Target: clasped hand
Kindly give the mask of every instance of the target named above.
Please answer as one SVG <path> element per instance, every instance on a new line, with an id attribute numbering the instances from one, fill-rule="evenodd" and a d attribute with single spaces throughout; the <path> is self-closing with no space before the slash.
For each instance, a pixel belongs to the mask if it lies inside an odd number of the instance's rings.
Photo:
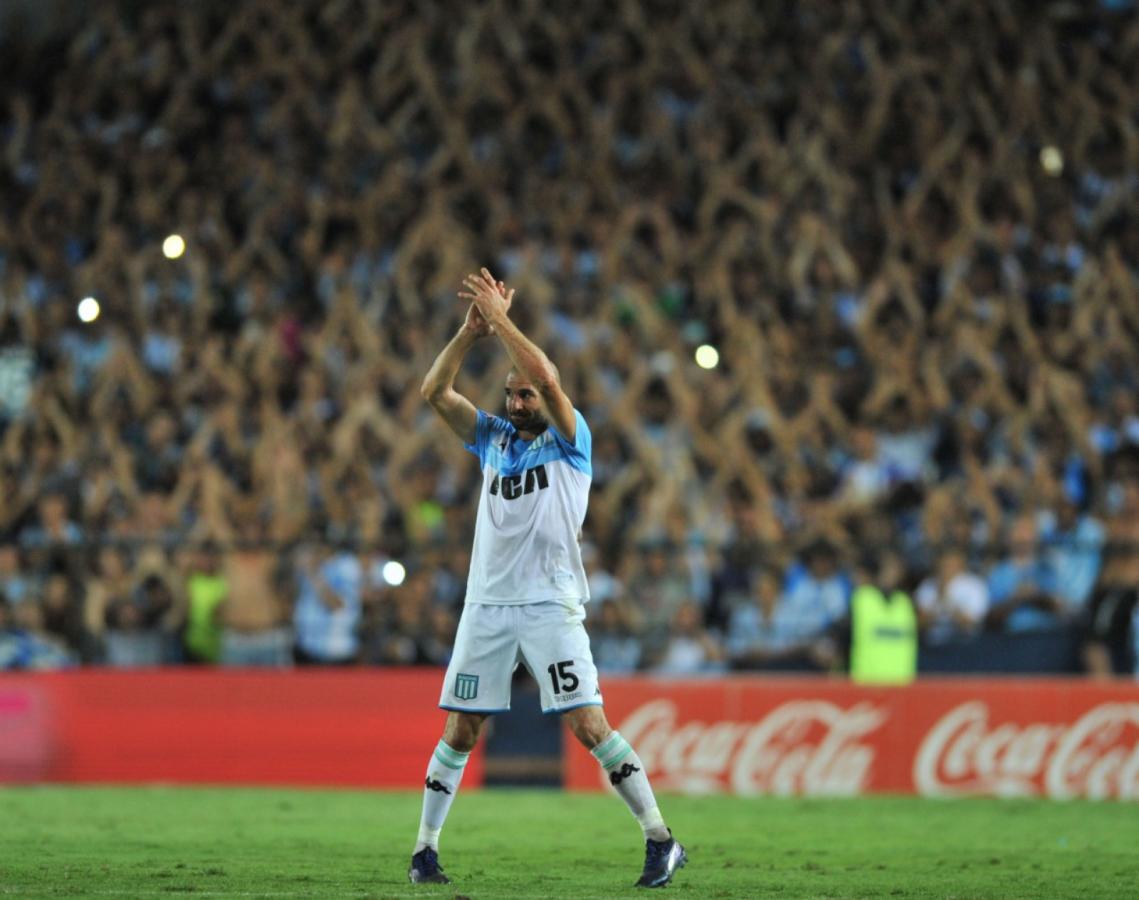
<path id="1" fill-rule="evenodd" d="M 507 290 L 503 282 L 495 280 L 489 271 L 484 267 L 479 274 L 471 274 L 464 279 L 463 284 L 467 290 L 458 292 L 458 296 L 470 304 L 464 325 L 481 337 L 494 333 L 493 320 L 506 315 L 510 307 L 515 291 Z"/>

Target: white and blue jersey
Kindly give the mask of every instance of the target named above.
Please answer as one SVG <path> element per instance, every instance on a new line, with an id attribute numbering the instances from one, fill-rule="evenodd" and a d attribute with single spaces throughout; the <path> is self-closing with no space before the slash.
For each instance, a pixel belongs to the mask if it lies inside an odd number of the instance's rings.
<path id="1" fill-rule="evenodd" d="M 518 604 L 555 600 L 588 601 L 588 586 L 580 551 L 579 536 L 586 512 L 591 478 L 591 434 L 581 413 L 575 410 L 576 428 L 575 440 L 571 443 L 552 426 L 531 441 L 521 440 L 511 422 L 478 410 L 474 442 L 464 446 L 480 459 L 483 475 L 466 597 L 467 603 Z"/>

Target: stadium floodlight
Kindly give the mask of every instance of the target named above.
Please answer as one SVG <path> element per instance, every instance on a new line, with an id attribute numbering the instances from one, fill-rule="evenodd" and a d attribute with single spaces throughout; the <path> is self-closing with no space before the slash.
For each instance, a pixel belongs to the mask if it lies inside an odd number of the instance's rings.
<path id="1" fill-rule="evenodd" d="M 100 305 L 96 298 L 88 296 L 80 300 L 77 306 L 77 315 L 80 320 L 85 323 L 89 323 L 98 318 L 101 310 Z"/>
<path id="2" fill-rule="evenodd" d="M 1063 155 L 1057 146 L 1047 145 L 1041 148 L 1039 156 L 1040 162 L 1042 167 L 1047 174 L 1054 177 L 1058 176 L 1062 173 L 1064 165 Z"/>
<path id="3" fill-rule="evenodd" d="M 707 344 L 702 344 L 695 349 L 695 361 L 701 368 L 709 370 L 713 369 L 719 364 L 719 354 L 717 350 L 714 346 Z"/>
<path id="4" fill-rule="evenodd" d="M 165 238 L 162 245 L 162 250 L 165 257 L 172 260 L 180 258 L 184 254 L 186 247 L 185 242 L 181 235 L 174 233 Z"/>
<path id="5" fill-rule="evenodd" d="M 406 577 L 406 568 L 399 562 L 394 560 L 390 560 L 383 565 L 381 572 L 382 577 L 385 583 L 390 586 L 398 586 L 402 584 Z"/>

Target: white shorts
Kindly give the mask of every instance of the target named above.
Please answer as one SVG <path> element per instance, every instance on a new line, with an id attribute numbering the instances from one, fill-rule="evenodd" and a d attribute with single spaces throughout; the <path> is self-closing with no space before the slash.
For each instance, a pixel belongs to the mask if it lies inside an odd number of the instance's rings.
<path id="1" fill-rule="evenodd" d="M 577 601 L 546 601 L 523 605 L 465 604 L 458 626 L 452 657 L 446 674 L 439 704 L 445 710 L 496 714 L 510 709 L 512 675 L 519 663 L 524 664 L 538 683 L 543 713 L 554 713 L 588 705 L 602 705 L 603 701 L 584 623 L 585 605 Z"/>

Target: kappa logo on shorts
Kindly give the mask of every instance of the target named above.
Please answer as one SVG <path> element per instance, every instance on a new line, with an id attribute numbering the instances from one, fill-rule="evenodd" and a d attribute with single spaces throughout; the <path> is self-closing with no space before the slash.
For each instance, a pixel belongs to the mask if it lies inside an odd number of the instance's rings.
<path id="1" fill-rule="evenodd" d="M 478 688 L 479 676 L 460 673 L 456 677 L 455 686 L 454 690 L 456 697 L 462 700 L 471 700 L 476 698 Z"/>

